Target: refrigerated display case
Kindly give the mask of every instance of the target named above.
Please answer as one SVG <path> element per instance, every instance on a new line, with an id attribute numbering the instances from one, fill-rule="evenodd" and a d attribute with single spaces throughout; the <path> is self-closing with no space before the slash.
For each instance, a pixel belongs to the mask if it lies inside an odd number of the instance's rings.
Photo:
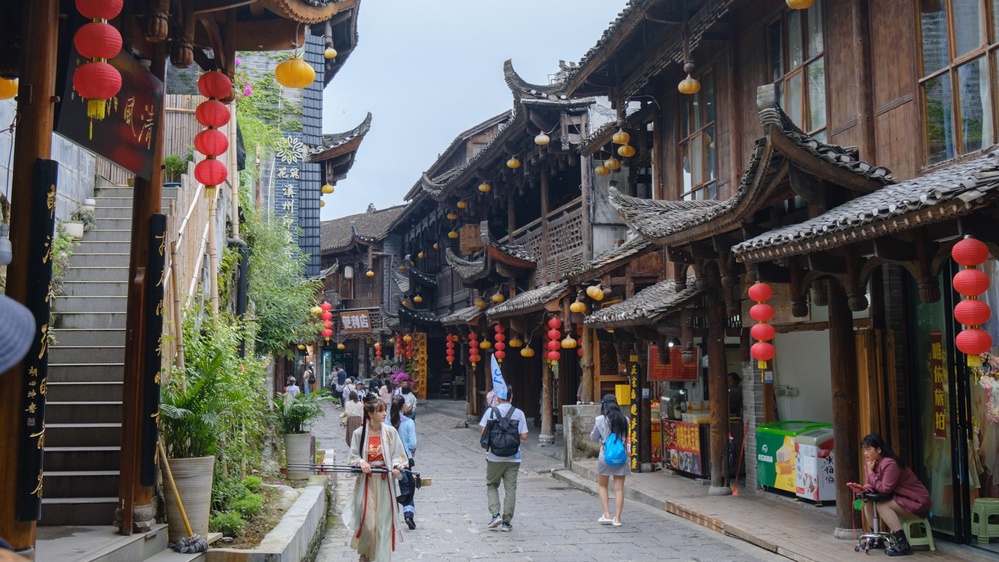
<path id="1" fill-rule="evenodd" d="M 835 473 L 833 449 L 833 429 L 829 427 L 821 427 L 798 434 L 795 438 L 796 464 L 796 495 L 801 498 L 813 501 L 820 506 L 825 502 L 835 501 L 836 496 L 835 481 Z"/>
<path id="2" fill-rule="evenodd" d="M 810 430 L 823 427 L 832 427 L 829 423 L 813 421 L 782 421 L 757 426 L 757 461 L 758 483 L 765 488 L 770 488 L 796 494 L 795 445 L 794 439 L 797 435 Z"/>

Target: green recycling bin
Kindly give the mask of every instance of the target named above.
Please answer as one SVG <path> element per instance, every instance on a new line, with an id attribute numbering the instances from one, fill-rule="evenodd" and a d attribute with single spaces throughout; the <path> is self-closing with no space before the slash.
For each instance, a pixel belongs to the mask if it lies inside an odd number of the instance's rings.
<path id="1" fill-rule="evenodd" d="M 832 427 L 829 423 L 813 421 L 781 421 L 757 426 L 756 430 L 757 446 L 757 463 L 758 483 L 765 487 L 784 491 L 794 494 L 796 490 L 795 471 L 795 435 L 817 428 Z"/>

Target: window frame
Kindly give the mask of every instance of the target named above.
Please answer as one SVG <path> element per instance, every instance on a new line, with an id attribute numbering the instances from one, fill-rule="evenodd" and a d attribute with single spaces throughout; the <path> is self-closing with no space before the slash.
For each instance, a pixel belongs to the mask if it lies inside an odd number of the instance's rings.
<path id="1" fill-rule="evenodd" d="M 696 95 L 680 95 L 679 100 L 681 106 L 677 114 L 682 119 L 689 120 L 686 125 L 678 121 L 679 126 L 677 147 L 679 152 L 679 174 L 681 190 L 678 200 L 717 200 L 720 179 L 718 169 L 718 149 L 715 149 L 713 178 L 710 174 L 708 152 L 709 143 L 705 142 L 701 144 L 702 177 L 707 180 L 695 185 L 692 179 L 689 190 L 684 184 L 684 160 L 687 153 L 687 147 L 698 138 L 709 139 L 717 144 L 719 115 L 717 103 L 717 84 L 713 64 L 694 77 L 703 85 L 710 76 L 712 97 L 711 103 L 714 107 L 714 120 L 708 121 L 707 110 L 708 104 L 703 94 L 706 90 L 702 87 Z M 699 110 L 701 124 L 696 130 L 690 122 L 694 97 L 699 96 L 704 102 Z M 712 186 L 714 187 L 714 197 L 707 197 Z M 714 130 L 714 138 L 710 137 L 707 132 L 710 128 Z M 701 192 L 705 194 L 701 199 L 694 196 Z M 688 131 L 684 137 L 684 128 Z"/>
<path id="2" fill-rule="evenodd" d="M 787 114 L 798 127 L 811 136 L 817 137 L 823 142 L 827 141 L 830 121 L 828 98 L 828 67 L 826 55 L 827 38 L 825 4 L 822 0 L 816 0 L 815 4 L 807 10 L 794 11 L 786 9 L 767 21 L 766 30 L 768 64 L 767 68 L 769 83 L 774 85 L 779 93 L 778 102 L 783 111 L 787 108 L 788 91 L 787 84 L 797 76 L 801 76 L 800 109 L 803 123 L 798 123 L 794 115 Z M 824 102 L 824 122 L 821 127 L 813 127 L 811 121 L 811 104 L 808 86 L 808 68 L 821 60 L 823 69 L 823 84 L 822 95 Z M 800 63 L 796 68 L 788 69 L 790 58 L 790 29 L 789 16 L 796 12 L 802 18 L 799 31 L 801 39 L 802 51 L 804 55 Z M 817 9 L 821 18 L 822 50 L 818 53 L 808 53 L 809 40 L 808 11 Z M 773 60 L 771 56 L 774 51 L 770 32 L 774 24 L 779 24 L 781 32 L 780 65 L 782 74 L 778 77 L 774 76 Z"/>

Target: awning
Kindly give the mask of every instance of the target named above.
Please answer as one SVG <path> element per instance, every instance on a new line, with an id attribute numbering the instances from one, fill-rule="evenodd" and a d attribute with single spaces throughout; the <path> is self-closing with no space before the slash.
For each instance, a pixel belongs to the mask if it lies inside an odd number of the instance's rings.
<path id="1" fill-rule="evenodd" d="M 487 314 L 488 320 L 494 320 L 506 317 L 534 312 L 544 307 L 546 303 L 560 298 L 568 292 L 568 282 L 564 280 L 520 293 L 506 301 L 490 308 Z"/>
<path id="2" fill-rule="evenodd" d="M 599 277 L 607 270 L 620 266 L 627 259 L 636 257 L 647 252 L 652 246 L 650 242 L 640 236 L 633 236 L 618 247 L 599 255 L 591 261 L 565 273 L 564 278 L 575 284 Z"/>
<path id="3" fill-rule="evenodd" d="M 472 323 L 487 310 L 483 307 L 471 306 L 457 310 L 449 314 L 441 316 L 438 318 L 442 326 L 458 326 Z"/>
<path id="4" fill-rule="evenodd" d="M 622 328 L 650 324 L 679 308 L 692 298 L 698 295 L 700 291 L 696 289 L 693 278 L 688 278 L 685 288 L 678 288 L 673 280 L 663 281 L 640 291 L 631 298 L 596 311 L 585 319 L 585 326 L 593 328 Z"/>

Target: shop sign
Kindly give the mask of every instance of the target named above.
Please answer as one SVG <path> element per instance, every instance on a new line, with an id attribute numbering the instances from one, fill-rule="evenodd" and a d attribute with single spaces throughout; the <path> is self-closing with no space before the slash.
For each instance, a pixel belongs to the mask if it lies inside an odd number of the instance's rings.
<path id="1" fill-rule="evenodd" d="M 341 333 L 345 334 L 358 333 L 371 333 L 371 324 L 369 314 L 367 310 L 356 310 L 354 311 L 340 311 Z"/>
<path id="2" fill-rule="evenodd" d="M 630 396 L 630 425 L 629 430 L 631 446 L 630 456 L 631 470 L 637 470 L 638 466 L 638 449 L 637 444 L 640 444 L 638 432 L 639 403 L 638 398 L 639 370 L 638 360 L 639 356 L 637 353 L 630 353 L 628 369 Z"/>
<path id="3" fill-rule="evenodd" d="M 668 381 L 696 381 L 698 377 L 698 366 L 700 362 L 700 348 L 695 346 L 692 350 L 692 363 L 682 363 L 682 351 L 680 346 L 674 346 L 669 349 L 670 361 L 667 365 L 659 361 L 658 346 L 653 344 L 648 346 L 648 358 L 649 380 Z"/>
<path id="4" fill-rule="evenodd" d="M 942 345 L 942 335 L 940 331 L 930 331 L 930 338 L 930 364 L 932 380 L 934 437 L 947 440 L 947 403 L 945 390 L 946 382 L 946 371 L 944 367 Z"/>
<path id="5" fill-rule="evenodd" d="M 702 464 L 701 441 L 701 425 L 697 424 L 671 420 L 662 420 L 663 462 L 668 466 L 673 469 L 697 475 L 701 475 L 705 472 Z"/>

